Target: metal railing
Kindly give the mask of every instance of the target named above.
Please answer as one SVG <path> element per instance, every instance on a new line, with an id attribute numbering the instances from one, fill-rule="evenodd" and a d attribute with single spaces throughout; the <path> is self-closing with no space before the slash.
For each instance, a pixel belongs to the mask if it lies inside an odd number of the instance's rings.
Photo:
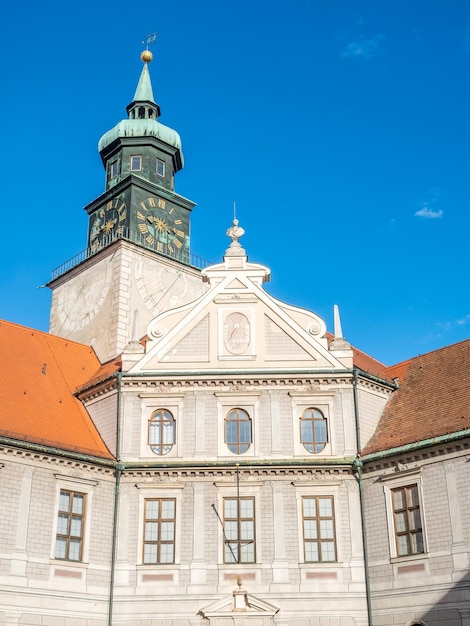
<path id="1" fill-rule="evenodd" d="M 50 282 L 55 280 L 75 267 L 79 265 L 95 255 L 116 241 L 120 239 L 131 242 L 145 249 L 150 250 L 170 259 L 175 260 L 196 269 L 203 269 L 212 264 L 207 260 L 190 253 L 186 250 L 171 249 L 172 245 L 158 242 L 158 251 L 156 241 L 155 246 L 149 244 L 141 234 L 126 228 L 120 233 L 114 233 L 102 238 L 53 270 Z"/>

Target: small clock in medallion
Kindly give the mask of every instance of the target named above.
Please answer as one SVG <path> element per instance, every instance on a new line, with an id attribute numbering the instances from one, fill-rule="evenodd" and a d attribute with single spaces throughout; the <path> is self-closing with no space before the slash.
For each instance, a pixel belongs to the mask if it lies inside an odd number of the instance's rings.
<path id="1" fill-rule="evenodd" d="M 248 319 L 244 314 L 237 312 L 232 312 L 225 318 L 224 327 L 224 343 L 227 350 L 234 355 L 243 354 L 246 350 L 250 342 L 250 324 Z"/>
<path id="2" fill-rule="evenodd" d="M 118 197 L 108 201 L 108 202 L 94 213 L 91 219 L 90 230 L 90 247 L 94 250 L 99 249 L 105 245 L 110 243 L 123 234 L 124 230 L 124 225 L 127 215 L 127 208 L 122 199 Z"/>
<path id="3" fill-rule="evenodd" d="M 157 252 L 173 255 L 183 252 L 187 247 L 187 234 L 185 224 L 177 208 L 164 199 L 155 197 L 148 197 L 140 203 L 136 214 L 137 220 L 137 227 L 147 245 L 155 248 Z"/>

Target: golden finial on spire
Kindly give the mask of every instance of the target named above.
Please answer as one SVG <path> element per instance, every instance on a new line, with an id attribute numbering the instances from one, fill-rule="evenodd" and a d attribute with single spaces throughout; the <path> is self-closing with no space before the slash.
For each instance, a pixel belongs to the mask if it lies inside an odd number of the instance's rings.
<path id="1" fill-rule="evenodd" d="M 141 54 L 141 59 L 144 63 L 148 63 L 152 61 L 153 57 L 152 52 L 148 49 L 149 45 L 155 43 L 156 39 L 156 33 L 152 33 L 152 34 L 147 36 L 146 38 L 142 43 L 147 45 L 146 50 L 144 50 Z"/>
<path id="2" fill-rule="evenodd" d="M 148 63 L 152 61 L 153 57 L 152 52 L 149 50 L 143 50 L 140 56 L 142 58 L 141 59 L 144 63 Z"/>

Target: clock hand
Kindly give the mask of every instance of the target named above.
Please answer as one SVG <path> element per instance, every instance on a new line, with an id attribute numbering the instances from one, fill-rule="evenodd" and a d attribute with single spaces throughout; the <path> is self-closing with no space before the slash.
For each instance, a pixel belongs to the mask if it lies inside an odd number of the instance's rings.
<path id="1" fill-rule="evenodd" d="M 167 224 L 163 222 L 162 218 L 158 218 L 152 215 L 147 215 L 146 220 L 151 224 L 155 225 L 160 232 L 165 232 L 168 234 L 172 232 L 170 231 L 176 232 L 176 229 L 170 229 L 170 228 Z"/>
<path id="2" fill-rule="evenodd" d="M 234 326 L 234 328 L 230 336 L 230 339 L 232 339 L 233 335 L 237 332 L 239 328 L 239 324 L 237 323 L 235 323 Z"/>

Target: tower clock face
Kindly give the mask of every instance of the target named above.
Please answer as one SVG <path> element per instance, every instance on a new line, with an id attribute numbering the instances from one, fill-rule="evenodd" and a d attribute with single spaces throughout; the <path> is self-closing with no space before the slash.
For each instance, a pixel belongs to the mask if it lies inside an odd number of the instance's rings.
<path id="1" fill-rule="evenodd" d="M 158 252 L 171 255 L 179 255 L 184 252 L 188 253 L 188 237 L 187 226 L 179 209 L 164 199 L 156 197 L 149 197 L 139 203 L 136 214 L 138 232 L 140 233 L 146 246 L 154 248 Z"/>
<path id="2" fill-rule="evenodd" d="M 111 243 L 117 237 L 123 234 L 125 221 L 127 217 L 127 208 L 122 199 L 118 197 L 108 201 L 105 205 L 98 209 L 90 218 L 90 226 L 89 243 L 92 251 L 99 249 L 105 245 Z"/>

